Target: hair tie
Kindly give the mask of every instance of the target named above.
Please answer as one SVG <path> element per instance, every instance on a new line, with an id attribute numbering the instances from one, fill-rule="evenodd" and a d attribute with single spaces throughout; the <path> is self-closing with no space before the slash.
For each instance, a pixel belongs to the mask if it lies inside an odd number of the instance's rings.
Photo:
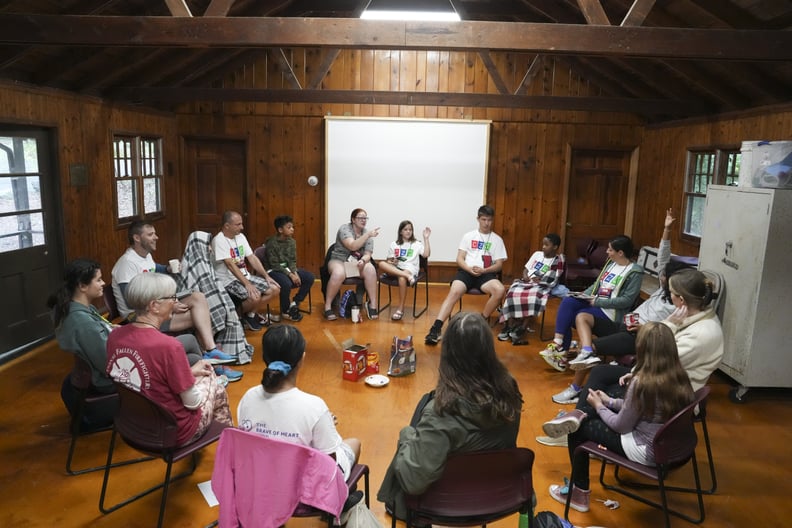
<path id="1" fill-rule="evenodd" d="M 267 365 L 268 369 L 282 372 L 284 375 L 288 375 L 292 368 L 289 364 L 282 361 L 275 361 Z"/>

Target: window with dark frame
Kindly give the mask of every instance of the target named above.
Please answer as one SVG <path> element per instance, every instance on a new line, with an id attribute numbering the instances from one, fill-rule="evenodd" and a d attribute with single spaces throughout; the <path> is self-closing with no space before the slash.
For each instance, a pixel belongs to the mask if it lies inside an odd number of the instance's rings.
<path id="1" fill-rule="evenodd" d="M 739 178 L 739 171 L 741 160 L 741 151 L 737 148 L 712 148 L 706 149 L 688 150 L 686 177 L 685 181 L 683 237 L 694 239 L 700 239 L 707 190 L 710 184 L 737 186 Z"/>
<path id="2" fill-rule="evenodd" d="M 116 216 L 119 224 L 138 219 L 148 219 L 162 214 L 163 208 L 162 190 L 163 186 L 162 142 L 161 138 L 135 136 L 115 135 L 113 139 L 113 154 L 116 209 Z"/>

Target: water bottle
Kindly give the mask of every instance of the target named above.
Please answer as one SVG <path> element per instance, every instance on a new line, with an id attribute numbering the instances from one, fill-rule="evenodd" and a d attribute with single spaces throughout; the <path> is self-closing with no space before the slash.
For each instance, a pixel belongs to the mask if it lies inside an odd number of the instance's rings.
<path id="1" fill-rule="evenodd" d="M 518 528 L 528 528 L 529 524 L 529 514 L 527 513 L 520 513 L 519 516 L 519 521 Z"/>

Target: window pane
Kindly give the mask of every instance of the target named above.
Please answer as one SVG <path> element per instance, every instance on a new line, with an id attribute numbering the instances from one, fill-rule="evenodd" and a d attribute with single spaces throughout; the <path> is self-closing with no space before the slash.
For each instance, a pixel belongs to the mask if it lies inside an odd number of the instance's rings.
<path id="1" fill-rule="evenodd" d="M 41 196 L 39 178 L 38 176 L 21 176 L 19 177 L 4 177 L 0 178 L 0 213 L 4 213 L 29 210 L 34 209 L 41 209 Z"/>
<path id="2" fill-rule="evenodd" d="M 724 178 L 724 184 L 727 185 L 734 186 L 738 185 L 739 175 L 739 170 L 741 162 L 741 152 L 731 152 L 727 154 L 726 171 Z"/>
<path id="3" fill-rule="evenodd" d="M 35 139 L 31 138 L 1 136 L 0 139 L 0 174 L 23 173 L 34 173 L 39 171 L 38 164 L 37 144 Z"/>
<path id="4" fill-rule="evenodd" d="M 133 180 L 116 180 L 116 186 L 117 196 L 118 218 L 125 218 L 132 217 L 137 215 L 136 196 L 134 182 Z"/>
<path id="5" fill-rule="evenodd" d="M 700 237 L 701 233 L 703 213 L 706 199 L 700 196 L 688 196 L 687 200 L 685 229 L 685 233 L 693 236 Z"/>
<path id="6" fill-rule="evenodd" d="M 144 182 L 144 213 L 148 214 L 161 211 L 160 196 L 160 178 L 146 178 L 142 181 Z"/>
<path id="7" fill-rule="evenodd" d="M 0 217 L 0 252 L 5 252 L 20 249 L 43 245 L 45 242 L 43 227 L 43 214 L 39 212 L 38 213 L 14 215 Z"/>

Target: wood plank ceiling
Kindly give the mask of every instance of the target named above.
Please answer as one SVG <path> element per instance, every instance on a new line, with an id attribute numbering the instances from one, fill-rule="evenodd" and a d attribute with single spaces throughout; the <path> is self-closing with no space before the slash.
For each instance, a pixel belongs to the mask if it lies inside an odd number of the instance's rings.
<path id="1" fill-rule="evenodd" d="M 638 114 L 649 123 L 792 103 L 792 0 L 450 0 L 462 18 L 462 23 L 363 22 L 357 18 L 370 0 L 9 0 L 0 2 L 0 79 L 56 88 L 168 110 L 190 100 L 355 103 L 377 102 L 396 104 L 582 109 L 596 111 L 626 111 Z M 467 50 L 478 53 L 488 70 L 496 90 L 483 93 L 382 92 L 321 89 L 321 79 L 330 69 L 339 49 L 385 49 Z M 320 70 L 305 87 L 294 81 L 290 89 L 266 90 L 216 89 L 220 80 L 265 49 L 278 59 L 281 70 L 288 73 L 290 65 L 282 49 L 291 47 L 324 48 L 326 58 Z M 565 61 L 576 73 L 599 88 L 600 97 L 525 96 L 533 71 L 529 66 L 519 87 L 509 87 L 502 80 L 493 55 L 506 52 L 534 54 L 534 65 L 547 58 Z"/>

